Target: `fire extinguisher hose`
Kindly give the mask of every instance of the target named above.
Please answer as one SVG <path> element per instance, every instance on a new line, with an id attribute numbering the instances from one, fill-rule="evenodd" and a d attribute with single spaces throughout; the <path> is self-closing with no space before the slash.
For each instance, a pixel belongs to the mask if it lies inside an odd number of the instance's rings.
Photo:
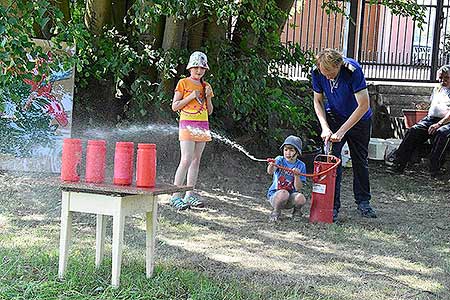
<path id="1" fill-rule="evenodd" d="M 336 156 L 330 155 L 318 155 L 317 154 L 316 159 L 319 157 L 323 157 L 327 158 L 327 162 L 334 162 L 334 164 L 329 168 L 323 171 L 316 173 L 308 174 L 299 172 L 289 168 L 275 164 L 274 166 L 282 170 L 292 173 L 296 175 L 310 177 L 316 177 L 321 176 L 328 173 L 332 170 L 338 167 L 341 162 L 341 159 L 337 158 Z M 271 158 L 267 158 L 267 162 L 271 162 L 274 163 L 276 159 Z"/>

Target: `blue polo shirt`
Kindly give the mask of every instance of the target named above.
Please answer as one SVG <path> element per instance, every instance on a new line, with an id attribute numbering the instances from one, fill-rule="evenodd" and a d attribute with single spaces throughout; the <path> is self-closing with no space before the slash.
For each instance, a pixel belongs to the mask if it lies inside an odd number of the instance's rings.
<path id="1" fill-rule="evenodd" d="M 325 108 L 328 112 L 330 110 L 342 117 L 347 118 L 354 112 L 358 105 L 354 94 L 367 88 L 365 78 L 360 65 L 354 59 L 348 58 L 344 58 L 344 62 L 334 82 L 328 80 L 325 76 L 321 74 L 318 68 L 314 68 L 312 72 L 312 86 L 314 91 L 321 94 L 324 94 L 328 101 L 325 104 Z M 370 108 L 363 116 L 361 120 L 367 120 L 372 116 L 372 112 Z"/>

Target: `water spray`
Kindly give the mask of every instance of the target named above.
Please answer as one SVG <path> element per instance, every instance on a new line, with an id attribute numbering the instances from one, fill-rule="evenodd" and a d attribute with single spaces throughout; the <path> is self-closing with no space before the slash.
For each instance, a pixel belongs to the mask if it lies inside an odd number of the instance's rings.
<path id="1" fill-rule="evenodd" d="M 235 142 L 234 142 L 227 138 L 222 136 L 217 133 L 211 131 L 211 136 L 227 144 L 243 153 L 249 158 L 255 161 L 260 162 L 267 162 L 267 159 L 261 159 L 257 158 L 252 155 L 240 145 Z"/>

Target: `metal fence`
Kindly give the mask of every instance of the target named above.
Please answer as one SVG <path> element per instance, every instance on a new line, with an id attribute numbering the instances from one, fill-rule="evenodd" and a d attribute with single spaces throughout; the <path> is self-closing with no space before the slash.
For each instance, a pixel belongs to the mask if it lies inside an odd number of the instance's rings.
<path id="1" fill-rule="evenodd" d="M 322 1 L 302 0 L 296 0 L 294 4 L 294 12 L 285 27 L 281 40 L 286 43 L 299 43 L 304 50 L 310 50 L 316 53 L 325 48 L 334 48 L 340 50 L 349 57 L 357 59 L 361 64 L 368 80 L 415 81 L 429 82 L 434 81 L 437 69 L 442 65 L 450 63 L 450 23 L 448 19 L 450 8 L 450 0 L 417 0 L 418 5 L 424 7 L 426 18 L 422 28 L 411 18 L 395 16 L 389 9 L 380 4 L 372 4 L 368 1 L 363 1 L 363 5 L 358 8 L 358 0 L 338 2 L 339 7 L 354 19 L 355 23 L 340 15 L 328 15 L 321 9 Z M 283 70 L 292 78 L 305 77 L 301 66 L 283 66 Z"/>
<path id="2" fill-rule="evenodd" d="M 299 44 L 302 50 L 310 50 L 315 53 L 317 53 L 324 48 L 335 48 L 346 53 L 346 45 L 347 40 L 344 33 L 348 30 L 349 21 L 341 14 L 326 14 L 321 7 L 323 1 L 303 0 L 295 0 L 292 8 L 290 17 L 287 21 L 281 37 L 282 42 L 286 44 L 293 43 Z M 282 67 L 282 71 L 289 77 L 294 79 L 303 78 L 307 75 L 301 65 L 287 65 Z M 339 7 L 347 12 L 350 6 L 348 2 L 339 2 Z"/>

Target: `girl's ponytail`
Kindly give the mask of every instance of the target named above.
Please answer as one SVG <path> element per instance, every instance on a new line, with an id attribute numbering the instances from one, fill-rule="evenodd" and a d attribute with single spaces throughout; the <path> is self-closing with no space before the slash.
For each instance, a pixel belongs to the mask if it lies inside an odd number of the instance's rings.
<path id="1" fill-rule="evenodd" d="M 200 79 L 200 82 L 202 86 L 203 90 L 203 94 L 205 102 L 205 104 L 207 103 L 206 90 L 206 83 L 204 82 L 203 75 Z"/>

